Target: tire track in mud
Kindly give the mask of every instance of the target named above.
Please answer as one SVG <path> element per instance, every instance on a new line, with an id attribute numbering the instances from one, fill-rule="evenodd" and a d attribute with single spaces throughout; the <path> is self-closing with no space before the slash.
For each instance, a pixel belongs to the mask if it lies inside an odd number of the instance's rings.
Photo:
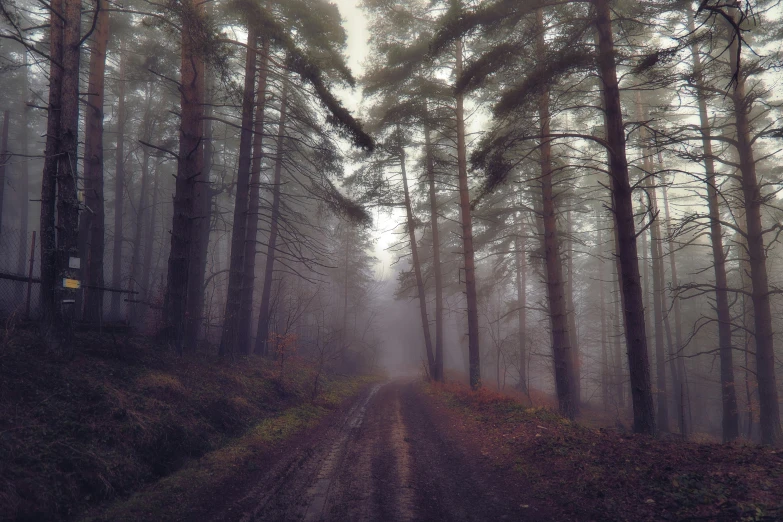
<path id="1" fill-rule="evenodd" d="M 355 432 L 361 428 L 370 402 L 385 384 L 376 384 L 361 398 L 354 403 L 339 423 L 331 427 L 318 439 L 283 456 L 259 481 L 260 485 L 254 488 L 225 515 L 221 520 L 238 520 L 242 522 L 294 520 L 319 520 L 330 491 L 335 473 L 343 467 L 346 453 L 352 438 L 357 438 Z"/>
<path id="2" fill-rule="evenodd" d="M 337 472 L 342 466 L 347 451 L 347 447 L 352 430 L 358 430 L 362 425 L 367 409 L 368 404 L 382 386 L 375 385 L 360 406 L 353 409 L 348 415 L 345 423 L 338 436 L 320 467 L 317 478 L 307 491 L 307 496 L 309 503 L 303 518 L 305 522 L 314 522 L 322 519 L 325 506 Z"/>
<path id="3" fill-rule="evenodd" d="M 487 466 L 474 443 L 457 438 L 450 427 L 451 419 L 430 405 L 414 381 L 394 381 L 372 387 L 329 426 L 316 430 L 302 442 L 288 448 L 259 480 L 253 490 L 221 516 L 217 520 L 250 522 L 259 521 L 420 521 L 549 520 L 544 514 L 528 508 L 527 500 L 523 504 L 516 492 L 518 476 L 506 476 Z"/>

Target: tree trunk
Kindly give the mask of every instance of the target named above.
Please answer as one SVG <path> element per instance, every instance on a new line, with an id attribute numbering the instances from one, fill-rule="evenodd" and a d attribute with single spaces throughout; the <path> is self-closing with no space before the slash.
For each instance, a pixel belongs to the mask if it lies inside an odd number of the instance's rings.
<path id="1" fill-rule="evenodd" d="M 148 238 L 145 243 L 143 262 L 143 282 L 141 286 L 141 295 L 146 302 L 150 302 L 152 295 L 151 280 L 152 282 L 152 275 L 155 270 L 153 266 L 152 259 L 155 241 L 158 209 L 159 179 L 160 162 L 157 162 L 154 170 L 154 179 L 152 203 L 150 207 L 149 220 L 146 228 L 148 231 Z"/>
<path id="2" fill-rule="evenodd" d="M 685 421 L 685 392 L 684 385 L 686 372 L 685 361 L 682 351 L 684 349 L 682 341 L 681 311 L 679 298 L 675 290 L 672 296 L 672 305 L 675 322 L 675 345 L 671 341 L 671 332 L 668 309 L 664 303 L 664 315 L 669 348 L 670 370 L 673 380 L 672 390 L 678 415 L 678 423 L 683 439 L 687 438 L 687 429 Z M 670 280 L 672 288 L 678 289 L 678 282 L 676 260 L 668 198 L 665 174 L 661 174 L 666 230 L 668 245 L 671 276 Z M 663 166 L 661 162 L 661 169 L 663 172 Z"/>
<path id="3" fill-rule="evenodd" d="M 262 51 L 259 57 L 259 72 L 258 91 L 254 123 L 253 154 L 250 179 L 246 237 L 244 241 L 244 257 L 243 280 L 241 292 L 241 304 L 239 312 L 239 321 L 238 346 L 246 353 L 250 352 L 251 327 L 253 312 L 253 299 L 255 283 L 255 267 L 259 216 L 260 178 L 263 156 L 263 136 L 265 120 L 264 116 L 266 89 L 268 72 L 269 40 L 263 37 Z"/>
<path id="4" fill-rule="evenodd" d="M 608 374 L 609 370 L 609 366 L 607 340 L 607 326 L 605 295 L 605 283 L 604 279 L 605 275 L 604 265 L 602 259 L 598 259 L 598 274 L 600 313 L 601 343 L 601 388 L 602 404 L 605 411 L 609 410 L 609 384 L 610 378 Z M 603 244 L 603 231 L 600 219 L 596 219 L 598 234 L 597 242 L 599 249 L 601 249 Z M 598 250 L 600 254 L 604 253 L 600 250 Z"/>
<path id="5" fill-rule="evenodd" d="M 178 354 L 183 354 L 189 277 L 197 268 L 197 262 L 190 257 L 195 228 L 196 190 L 197 180 L 203 169 L 202 135 L 203 131 L 203 92 L 204 70 L 202 57 L 198 53 L 197 31 L 194 26 L 195 18 L 200 16 L 204 6 L 193 0 L 186 0 L 181 7 L 188 11 L 182 17 L 181 44 L 180 93 L 181 115 L 179 146 L 171 234 L 171 244 L 168 262 L 167 287 L 164 303 L 165 320 L 168 339 Z"/>
<path id="6" fill-rule="evenodd" d="M 618 263 L 614 263 L 614 280 L 616 283 L 616 290 L 617 294 L 614 301 L 614 372 L 613 379 L 618 407 L 623 410 L 625 409 L 624 379 L 622 359 L 622 344 L 621 339 L 624 334 L 624 326 L 622 322 L 622 316 L 621 309 L 622 297 L 621 283 L 619 275 Z"/>
<path id="7" fill-rule="evenodd" d="M 420 307 L 420 313 L 425 344 L 425 350 L 427 358 L 430 378 L 435 378 L 436 370 L 435 356 L 433 350 L 426 304 L 426 293 L 424 285 L 418 253 L 418 249 L 415 231 L 415 224 L 407 177 L 407 171 L 405 163 L 406 157 L 403 146 L 400 143 L 398 153 L 403 184 L 407 221 L 407 227 L 411 249 L 412 261 L 417 287 L 417 291 Z M 397 131 L 399 135 L 402 131 L 398 125 Z"/>
<path id="8" fill-rule="evenodd" d="M 27 104 L 27 98 L 29 89 L 27 52 L 25 50 L 24 55 L 23 85 L 22 108 L 22 122 L 19 134 L 19 146 L 21 155 L 24 159 L 16 169 L 18 184 L 21 188 L 20 201 L 20 215 L 19 248 L 17 258 L 17 274 L 24 274 L 29 249 L 28 239 L 29 223 L 29 163 L 26 159 L 29 153 L 28 149 L 29 131 L 30 110 Z M 19 303 L 23 302 L 24 290 L 22 285 L 17 285 L 18 289 L 16 299 Z"/>
<path id="9" fill-rule="evenodd" d="M 203 110 L 202 127 L 202 167 L 200 175 L 195 180 L 195 197 L 193 229 L 193 236 L 190 247 L 190 263 L 189 267 L 185 339 L 185 347 L 191 351 L 195 350 L 201 337 L 204 320 L 204 311 L 206 307 L 205 296 L 205 282 L 212 218 L 213 191 L 209 181 L 213 158 L 212 137 L 212 122 L 209 118 L 212 111 L 211 103 L 206 103 Z M 202 90 L 201 99 L 206 100 L 206 84 L 205 68 L 202 61 L 200 75 L 205 78 L 199 85 Z"/>
<path id="10" fill-rule="evenodd" d="M 732 29 L 732 36 L 729 53 L 731 62 L 731 67 L 736 83 L 731 93 L 736 127 L 737 152 L 739 156 L 742 188 L 747 231 L 747 252 L 749 257 L 755 325 L 756 353 L 756 370 L 759 393 L 761 434 L 763 443 L 771 445 L 780 442 L 783 437 L 781 430 L 775 371 L 775 360 L 770 298 L 761 212 L 762 197 L 756 174 L 756 167 L 752 145 L 748 115 L 751 109 L 752 98 L 747 98 L 745 90 L 745 72 L 739 69 L 737 54 L 739 42 Z M 740 14 L 737 9 L 732 9 L 735 21 L 740 24 Z"/>
<path id="11" fill-rule="evenodd" d="M 3 112 L 2 135 L 0 142 L 0 236 L 2 236 L 3 201 L 6 181 L 6 166 L 10 161 L 10 157 L 8 145 L 10 114 L 10 109 Z"/>
<path id="12" fill-rule="evenodd" d="M 598 53 L 598 65 L 603 87 L 603 96 L 606 115 L 606 137 L 610 158 L 609 166 L 612 190 L 613 207 L 619 246 L 618 254 L 624 299 L 625 328 L 633 403 L 635 432 L 652 434 L 656 432 L 655 420 L 651 388 L 643 303 L 639 273 L 632 194 L 625 148 L 625 136 L 617 77 L 609 0 L 594 0 L 596 11 L 596 26 L 599 40 Z"/>
<path id="13" fill-rule="evenodd" d="M 219 352 L 221 356 L 228 355 L 232 356 L 238 348 L 242 354 L 247 354 L 248 346 L 238 346 L 240 325 L 238 322 L 241 303 L 245 249 L 245 242 L 247 238 L 248 208 L 248 198 L 252 157 L 253 126 L 254 106 L 256 91 L 256 78 L 257 54 L 255 48 L 258 42 L 257 24 L 249 23 L 248 30 L 244 86 L 242 106 L 242 126 L 240 137 L 235 204 L 233 216 L 233 224 L 231 240 L 228 290 Z"/>
<path id="14" fill-rule="evenodd" d="M 466 132 L 465 127 L 464 104 L 464 98 L 462 94 L 456 94 L 456 101 L 457 145 L 458 175 L 461 219 L 467 306 L 468 326 L 469 367 L 470 385 L 473 390 L 481 388 L 480 354 L 479 345 L 478 311 L 473 240 L 471 209 L 467 170 Z M 461 76 L 463 68 L 463 46 L 462 41 L 458 39 L 456 53 L 456 65 L 455 74 L 457 78 Z"/>
<path id="15" fill-rule="evenodd" d="M 345 362 L 345 356 L 348 346 L 347 339 L 348 306 L 349 300 L 348 296 L 349 288 L 349 263 L 351 246 L 350 225 L 346 225 L 344 229 L 345 231 L 345 250 L 344 267 L 343 298 L 343 306 L 342 323 L 340 331 L 340 356 L 341 362 Z"/>
<path id="16" fill-rule="evenodd" d="M 81 215 L 79 234 L 82 282 L 94 287 L 104 287 L 103 269 L 105 240 L 103 135 L 105 70 L 106 54 L 109 37 L 109 21 L 108 4 L 106 0 L 98 0 L 95 5 L 98 10 L 90 53 L 88 91 L 85 118 L 84 173 L 84 200 L 86 208 Z M 97 323 L 101 321 L 103 310 L 103 291 L 87 287 L 83 289 L 83 308 L 82 317 L 85 322 Z"/>
<path id="17" fill-rule="evenodd" d="M 60 135 L 60 124 L 62 108 L 62 81 L 64 70 L 62 66 L 63 50 L 64 21 L 61 17 L 63 0 L 50 0 L 50 11 L 49 52 L 50 56 L 49 91 L 45 153 L 42 177 L 40 220 L 41 262 L 41 310 L 46 330 L 51 329 L 58 320 L 59 306 L 55 306 L 56 282 L 57 275 L 55 218 L 56 210 L 57 169 L 61 150 Z"/>
<path id="18" fill-rule="evenodd" d="M 517 224 L 517 234 L 515 238 L 515 264 L 517 291 L 518 309 L 517 315 L 519 342 L 519 378 L 518 387 L 524 392 L 528 394 L 527 369 L 526 301 L 526 274 L 527 268 L 526 263 L 525 240 L 524 232 L 521 219 Z"/>
<path id="19" fill-rule="evenodd" d="M 150 155 L 146 146 L 143 150 L 143 154 L 141 174 L 141 183 L 138 207 L 136 218 L 136 227 L 134 235 L 132 252 L 131 267 L 131 277 L 130 279 L 132 288 L 138 291 L 141 286 L 140 278 L 142 273 L 141 258 L 142 252 L 141 243 L 144 231 L 145 215 L 147 208 L 147 197 L 149 182 L 149 169 Z M 141 307 L 140 303 L 130 303 L 130 315 L 129 322 L 134 328 L 138 326 L 139 318 Z M 148 98 L 148 110 L 145 116 L 145 121 L 149 116 L 149 96 Z"/>
<path id="20" fill-rule="evenodd" d="M 115 165 L 115 185 L 114 190 L 115 198 L 114 232 L 112 266 L 112 287 L 121 289 L 122 283 L 122 253 L 124 240 L 123 235 L 123 215 L 125 176 L 124 170 L 125 162 L 124 150 L 126 114 L 125 103 L 126 61 L 124 40 L 121 40 L 119 55 L 119 78 L 117 107 L 117 139 Z M 110 313 L 112 320 L 118 320 L 120 316 L 121 293 L 113 292 L 111 296 Z"/>
<path id="21" fill-rule="evenodd" d="M 279 223 L 283 157 L 285 153 L 284 143 L 286 136 L 286 126 L 288 99 L 288 81 L 284 78 L 280 106 L 280 117 L 277 136 L 277 147 L 275 160 L 270 223 L 270 231 L 267 248 L 266 262 L 256 341 L 255 354 L 268 355 L 268 342 L 270 311 L 270 302 Z"/>
<path id="22" fill-rule="evenodd" d="M 666 361 L 663 317 L 664 311 L 664 292 L 662 251 L 660 226 L 655 189 L 648 179 L 646 183 L 651 203 L 650 214 L 654 217 L 651 226 L 651 252 L 653 279 L 653 294 L 655 330 L 656 376 L 657 424 L 659 431 L 664 432 L 669 432 L 669 419 L 666 374 Z"/>
<path id="23" fill-rule="evenodd" d="M 669 372 L 671 376 L 672 384 L 670 389 L 677 418 L 680 433 L 683 439 L 687 438 L 685 422 L 682 381 L 680 372 L 677 363 L 681 360 L 675 352 L 674 344 L 672 338 L 672 329 L 670 324 L 669 311 L 664 295 L 662 302 L 662 311 L 666 341 L 668 352 Z M 665 282 L 665 276 L 663 266 L 661 262 L 661 280 Z"/>
<path id="24" fill-rule="evenodd" d="M 693 77 L 696 85 L 706 177 L 707 200 L 710 219 L 710 236 L 712 247 L 716 292 L 715 291 L 720 357 L 721 389 L 723 413 L 722 418 L 723 442 L 729 442 L 739 437 L 739 424 L 733 363 L 732 329 L 730 308 L 727 288 L 726 259 L 723 244 L 723 233 L 720 218 L 720 209 L 711 137 L 711 127 L 707 110 L 706 97 L 703 91 L 704 85 L 703 74 L 698 44 L 694 43 L 691 48 L 693 63 Z M 692 8 L 687 11 L 689 30 L 695 31 Z M 681 341 L 678 336 L 677 347 L 682 350 Z M 675 316 L 679 321 L 679 310 L 675 310 Z"/>
<path id="25" fill-rule="evenodd" d="M 647 257 L 651 250 L 648 241 L 649 230 L 643 230 L 640 235 L 642 242 L 640 263 L 642 264 L 642 281 L 643 287 L 642 291 L 643 295 L 645 310 L 644 319 L 645 317 L 645 324 L 651 324 L 650 317 L 650 311 L 654 309 L 650 301 L 652 293 L 650 290 L 649 274 L 650 264 Z M 640 212 L 644 214 L 645 210 L 643 205 L 640 205 Z M 648 336 L 648 343 L 650 340 Z"/>
<path id="26" fill-rule="evenodd" d="M 612 231 L 614 243 L 614 280 L 617 284 L 614 311 L 615 340 L 614 345 L 614 384 L 616 388 L 617 400 L 619 409 L 625 409 L 624 376 L 622 361 L 622 346 L 621 339 L 625 332 L 625 326 L 621 310 L 625 311 L 625 296 L 622 289 L 621 264 L 619 255 L 620 246 L 618 226 L 613 226 Z M 606 109 L 606 91 L 604 83 L 599 81 L 599 88 L 605 129 L 608 129 L 608 113 Z M 612 160 L 611 150 L 606 146 L 606 159 L 608 166 Z M 594 38 L 596 48 L 599 48 L 601 40 L 597 29 Z M 611 24 L 609 28 L 610 48 L 614 47 L 611 41 Z M 643 295 L 647 290 L 647 283 L 642 291 Z M 610 185 L 613 180 L 610 175 Z M 648 318 L 645 317 L 645 325 Z"/>
<path id="27" fill-rule="evenodd" d="M 565 296 L 568 313 L 568 326 L 573 362 L 573 393 L 575 403 L 578 407 L 581 401 L 581 360 L 578 331 L 576 316 L 574 289 L 574 279 L 575 275 L 573 258 L 574 254 L 572 234 L 573 233 L 572 214 L 570 207 L 566 210 L 566 255 L 568 276 L 566 280 Z"/>
<path id="28" fill-rule="evenodd" d="M 744 351 L 746 401 L 748 412 L 748 424 L 746 430 L 746 438 L 752 440 L 755 406 L 753 400 L 754 393 L 758 394 L 758 386 L 755 378 L 755 374 L 751 369 L 749 354 L 755 354 L 754 318 L 752 300 L 749 296 L 752 294 L 752 284 L 750 280 L 750 265 L 747 253 L 747 244 L 743 231 L 736 234 L 736 242 L 739 246 L 739 267 L 740 277 L 743 293 L 740 297 L 741 301 L 743 340 L 742 346 Z M 740 225 L 742 229 L 745 225 Z"/>
<path id="29" fill-rule="evenodd" d="M 442 270 L 440 258 L 440 245 L 434 162 L 429 126 L 425 125 L 424 133 L 425 141 L 425 157 L 429 186 L 430 219 L 431 223 L 433 256 L 433 271 L 435 283 L 435 371 L 433 376 L 436 381 L 444 382 L 443 327 L 443 291 Z"/>
<path id="30" fill-rule="evenodd" d="M 540 123 L 540 133 L 542 137 L 540 145 L 541 187 L 543 228 L 542 249 L 544 253 L 548 304 L 551 328 L 556 391 L 561 414 L 571 419 L 575 417 L 578 407 L 574 395 L 573 355 L 571 350 L 565 292 L 559 248 L 559 241 L 552 179 L 551 150 L 551 140 L 545 137 L 550 134 L 549 91 L 545 86 L 539 98 L 538 108 Z M 536 49 L 539 60 L 544 60 L 545 44 L 543 18 L 543 12 L 539 9 L 537 13 L 537 25 L 538 33 Z"/>
<path id="31" fill-rule="evenodd" d="M 664 293 L 662 245 L 659 210 L 657 204 L 656 188 L 653 183 L 654 166 L 647 128 L 642 126 L 639 130 L 639 145 L 643 158 L 643 181 L 648 200 L 649 206 L 646 210 L 651 220 L 650 229 L 651 234 L 650 249 L 650 254 L 652 262 L 653 296 L 653 315 L 655 327 L 656 390 L 657 408 L 657 427 L 660 432 L 669 432 L 669 419 L 666 374 L 666 360 L 663 317 L 665 312 L 664 303 Z M 646 115 L 643 109 L 641 99 L 641 93 L 637 90 L 635 94 L 637 120 L 642 121 L 646 120 Z"/>
<path id="32" fill-rule="evenodd" d="M 57 169 L 57 278 L 77 278 L 77 272 L 69 268 L 71 258 L 78 258 L 78 224 L 79 204 L 77 194 L 78 163 L 79 97 L 79 76 L 81 25 L 81 1 L 65 1 L 61 12 L 64 18 L 63 49 L 62 63 L 64 70 L 61 88 L 60 140 L 61 145 Z M 62 313 L 59 317 L 58 331 L 67 332 L 68 323 L 74 320 L 76 290 L 67 288 L 64 284 L 59 286 L 55 306 L 61 306 Z M 71 346 L 62 346 L 69 351 Z"/>

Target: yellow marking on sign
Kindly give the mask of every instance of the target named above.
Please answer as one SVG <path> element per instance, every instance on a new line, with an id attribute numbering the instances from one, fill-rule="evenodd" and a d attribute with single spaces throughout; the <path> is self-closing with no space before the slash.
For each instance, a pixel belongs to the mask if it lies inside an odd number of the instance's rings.
<path id="1" fill-rule="evenodd" d="M 64 278 L 63 281 L 63 287 L 69 289 L 79 289 L 80 287 L 80 281 L 75 279 Z"/>

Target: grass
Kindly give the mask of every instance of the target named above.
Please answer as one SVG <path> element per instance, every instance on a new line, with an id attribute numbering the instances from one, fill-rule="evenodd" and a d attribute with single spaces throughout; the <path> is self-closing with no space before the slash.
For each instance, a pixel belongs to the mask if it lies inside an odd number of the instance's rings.
<path id="1" fill-rule="evenodd" d="M 252 466 L 252 458 L 296 433 L 311 426 L 366 384 L 367 378 L 327 377 L 317 401 L 311 401 L 312 370 L 303 360 L 292 361 L 283 381 L 272 361 L 256 358 L 227 362 L 204 356 L 177 358 L 149 340 L 129 338 L 114 339 L 92 335 L 79 336 L 74 358 L 67 361 L 52 353 L 34 335 L 25 334 L 3 344 L 0 356 L 0 520 L 71 520 L 98 506 L 117 505 L 107 511 L 111 520 L 134 519 L 121 513 L 153 513 L 157 509 L 165 511 L 195 497 L 243 466 Z"/>
<path id="2" fill-rule="evenodd" d="M 226 484 L 255 471 L 261 457 L 274 445 L 314 425 L 345 399 L 357 393 L 368 378 L 334 381 L 329 394 L 316 404 L 307 403 L 285 409 L 274 417 L 265 419 L 255 425 L 243 436 L 191 463 L 181 470 L 161 480 L 152 487 L 136 493 L 128 499 L 117 502 L 96 514 L 85 517 L 85 521 L 109 520 L 118 522 L 150 519 L 163 520 L 183 519 L 190 508 Z"/>

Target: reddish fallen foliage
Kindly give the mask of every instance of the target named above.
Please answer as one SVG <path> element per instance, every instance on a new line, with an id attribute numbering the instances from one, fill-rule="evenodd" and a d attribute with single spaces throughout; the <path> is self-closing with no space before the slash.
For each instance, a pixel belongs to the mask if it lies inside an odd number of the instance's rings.
<path id="1" fill-rule="evenodd" d="M 465 385 L 428 385 L 427 391 L 435 414 L 447 416 L 456 436 L 475 446 L 498 468 L 516 476 L 520 495 L 560 511 L 564 520 L 783 520 L 783 451 L 751 445 L 702 444 L 619 433 L 613 430 L 588 428 L 568 421 L 545 408 L 530 408 L 515 398 L 485 389 L 472 393 Z"/>

